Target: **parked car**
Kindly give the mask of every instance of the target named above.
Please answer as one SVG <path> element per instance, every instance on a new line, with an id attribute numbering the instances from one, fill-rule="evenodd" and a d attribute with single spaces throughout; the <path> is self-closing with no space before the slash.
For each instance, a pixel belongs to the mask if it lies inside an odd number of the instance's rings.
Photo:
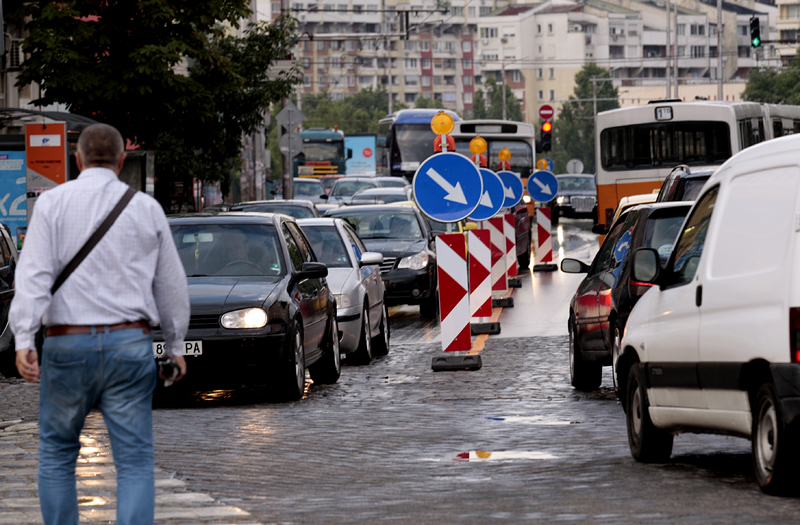
<path id="1" fill-rule="evenodd" d="M 550 201 L 551 211 L 551 222 L 557 223 L 559 217 L 576 218 L 587 218 L 597 222 L 597 192 L 594 175 L 563 174 L 555 176 L 559 186 L 555 199 Z"/>
<path id="2" fill-rule="evenodd" d="M 796 492 L 799 479 L 797 447 L 800 425 L 800 235 L 797 224 L 800 205 L 800 168 L 797 161 L 800 135 L 790 135 L 752 146 L 731 157 L 709 178 L 689 214 L 666 266 L 659 265 L 657 251 L 642 248 L 633 254 L 634 279 L 651 286 L 630 314 L 616 373 L 625 383 L 624 401 L 631 454 L 639 461 L 666 461 L 671 455 L 674 435 L 684 431 L 730 434 L 752 440 L 753 473 L 762 490 L 769 493 Z"/>
<path id="3" fill-rule="evenodd" d="M 388 204 L 409 201 L 411 200 L 411 186 L 404 187 L 390 187 L 366 188 L 359 190 L 346 202 L 348 205 L 373 204 Z"/>
<path id="4" fill-rule="evenodd" d="M 341 364 L 335 301 L 326 281 L 327 267 L 317 260 L 307 239 L 293 219 L 285 215 L 229 212 L 211 216 L 169 217 L 173 238 L 188 278 L 191 308 L 191 319 L 186 339 L 186 355 L 190 372 L 178 387 L 208 389 L 239 386 L 245 384 L 272 385 L 284 399 L 298 399 L 304 394 L 306 368 L 315 383 L 335 383 L 340 375 Z M 158 328 L 153 333 L 155 355 L 163 353 L 163 334 Z"/>
<path id="5" fill-rule="evenodd" d="M 9 325 L 8 318 L 11 302 L 14 296 L 15 288 L 14 280 L 16 267 L 18 260 L 18 253 L 7 224 L 0 224 L 0 325 L 2 329 L 0 336 L 0 374 L 6 377 L 20 377 L 15 364 L 16 356 L 15 341 Z"/>
<path id="6" fill-rule="evenodd" d="M 608 225 L 600 223 L 596 224 L 592 227 L 592 232 L 603 235 L 608 234 L 608 227 L 615 224 L 620 215 L 631 207 L 641 204 L 644 204 L 656 202 L 657 194 L 655 193 L 651 193 L 647 194 L 644 194 L 628 196 L 621 198 L 615 211 L 613 218 Z"/>
<path id="7" fill-rule="evenodd" d="M 675 239 L 692 203 L 674 203 L 646 204 L 635 206 L 624 212 L 616 222 L 590 265 L 575 259 L 566 258 L 561 261 L 561 270 L 566 273 L 586 273 L 571 301 L 568 323 L 570 338 L 570 373 L 572 386 L 580 390 L 594 390 L 600 386 L 602 378 L 602 367 L 611 365 L 619 355 L 620 344 L 631 309 L 649 287 L 632 278 L 629 254 L 640 246 L 656 249 L 662 261 L 668 257 Z"/>
<path id="8" fill-rule="evenodd" d="M 686 165 L 679 165 L 673 169 L 665 180 L 657 196 L 656 202 L 681 201 L 695 201 L 705 183 L 715 171 L 716 167 L 702 167 L 693 169 Z"/>
<path id="9" fill-rule="evenodd" d="M 242 202 L 231 206 L 229 211 L 239 211 L 269 213 L 281 213 L 299 219 L 318 217 L 321 215 L 315 204 L 307 200 L 289 200 L 277 199 L 279 200 L 256 201 Z"/>
<path id="10" fill-rule="evenodd" d="M 359 190 L 367 188 L 376 188 L 380 186 L 375 177 L 347 176 L 336 181 L 331 189 L 328 201 L 328 203 L 340 203 L 348 200 Z"/>
<path id="11" fill-rule="evenodd" d="M 347 361 L 359 364 L 368 364 L 374 355 L 385 355 L 389 349 L 389 335 L 388 312 L 384 302 L 384 284 L 380 274 L 380 266 L 383 262 L 382 254 L 369 251 L 346 220 L 338 218 L 301 219 L 298 224 L 306 235 L 320 261 L 328 266 L 327 280 L 336 300 L 341 352 L 351 356 Z"/>
<path id="12" fill-rule="evenodd" d="M 434 236 L 427 223 L 416 206 L 404 204 L 347 206 L 327 211 L 326 216 L 345 218 L 354 229 L 368 250 L 383 253 L 384 259 L 381 269 L 381 275 L 386 285 L 385 300 L 387 305 L 410 304 L 420 305 L 420 314 L 426 317 L 435 317 L 438 312 L 438 288 L 436 272 L 436 257 Z"/>

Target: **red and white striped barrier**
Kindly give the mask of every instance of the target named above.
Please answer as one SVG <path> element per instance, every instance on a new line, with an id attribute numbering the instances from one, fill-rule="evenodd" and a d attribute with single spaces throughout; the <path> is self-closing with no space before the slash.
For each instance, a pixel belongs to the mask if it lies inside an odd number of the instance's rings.
<path id="1" fill-rule="evenodd" d="M 537 234 L 537 238 L 536 263 L 533 268 L 534 271 L 555 271 L 558 267 L 553 262 L 551 234 L 551 212 L 550 208 L 536 208 Z"/>
<path id="2" fill-rule="evenodd" d="M 483 221 L 485 229 L 489 230 L 491 237 L 491 249 L 492 267 L 491 271 L 492 287 L 492 293 L 498 292 L 497 296 L 502 296 L 508 290 L 507 281 L 506 260 L 505 256 L 506 252 L 506 247 L 504 228 L 504 221 L 503 217 L 494 217 L 486 221 Z"/>
<path id="3" fill-rule="evenodd" d="M 470 307 L 470 301 L 469 294 L 466 288 L 468 280 L 465 237 L 460 234 L 442 234 L 436 237 L 437 270 L 438 274 L 441 336 L 442 348 L 446 352 L 471 350 Z"/>
<path id="4" fill-rule="evenodd" d="M 504 237 L 505 235 L 506 263 L 507 273 L 508 277 L 514 277 L 518 275 L 516 248 L 516 238 L 515 215 L 511 213 L 503 215 L 504 221 Z"/>
<path id="5" fill-rule="evenodd" d="M 470 313 L 472 318 L 490 317 L 492 313 L 491 274 L 491 245 L 490 232 L 486 230 L 472 230 L 468 232 L 469 260 L 470 304 Z M 472 320 L 480 322 L 477 318 Z"/>

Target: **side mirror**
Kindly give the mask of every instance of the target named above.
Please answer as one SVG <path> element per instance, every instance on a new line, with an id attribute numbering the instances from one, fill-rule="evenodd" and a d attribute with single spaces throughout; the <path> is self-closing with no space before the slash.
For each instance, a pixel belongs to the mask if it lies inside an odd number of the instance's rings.
<path id="1" fill-rule="evenodd" d="M 296 280 L 312 279 L 325 278 L 328 274 L 328 268 L 324 263 L 316 262 L 304 262 L 301 268 L 301 271 L 296 274 Z"/>
<path id="2" fill-rule="evenodd" d="M 596 224 L 592 227 L 591 232 L 600 235 L 604 235 L 608 233 L 608 230 L 605 224 Z"/>
<path id="3" fill-rule="evenodd" d="M 351 148 L 347 148 L 347 159 L 351 159 L 353 156 L 353 152 Z"/>
<path id="4" fill-rule="evenodd" d="M 567 258 L 562 260 L 561 265 L 561 271 L 565 273 L 576 273 L 576 274 L 589 272 L 590 266 L 576 259 Z"/>
<path id="5" fill-rule="evenodd" d="M 654 249 L 650 248 L 639 248 L 633 254 L 632 279 L 644 283 L 655 283 L 659 276 L 660 270 L 660 261 L 658 252 Z"/>
<path id="6" fill-rule="evenodd" d="M 377 252 L 366 252 L 361 254 L 360 266 L 379 265 L 383 263 L 384 258 L 382 254 Z"/>

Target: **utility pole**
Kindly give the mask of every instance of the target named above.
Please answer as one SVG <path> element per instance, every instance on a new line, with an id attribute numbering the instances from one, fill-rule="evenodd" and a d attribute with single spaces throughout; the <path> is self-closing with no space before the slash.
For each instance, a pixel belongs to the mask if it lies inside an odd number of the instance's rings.
<path id="1" fill-rule="evenodd" d="M 502 85 L 502 106 L 503 104 L 502 119 L 507 120 L 506 85 L 505 63 L 504 60 L 501 63 Z"/>
<path id="2" fill-rule="evenodd" d="M 672 86 L 671 63 L 672 52 L 671 37 L 671 5 L 670 0 L 667 0 L 666 5 L 666 41 L 667 71 L 666 80 L 667 78 L 666 87 L 666 99 L 672 99 Z M 677 34 L 676 39 L 677 41 Z"/>
<path id="3" fill-rule="evenodd" d="M 674 63 L 674 98 L 680 98 L 678 92 L 679 81 L 678 54 L 677 50 L 678 46 L 678 4 L 677 0 L 674 2 L 675 10 L 675 42 Z"/>
<path id="4" fill-rule="evenodd" d="M 294 195 L 293 186 L 293 160 L 291 157 L 291 146 L 288 154 L 282 154 L 283 160 L 283 172 L 282 177 L 283 199 L 293 199 Z M 281 0 L 281 16 L 284 16 L 289 10 L 289 0 Z M 285 98 L 282 102 L 282 109 L 292 102 L 290 98 Z M 286 129 L 287 133 L 289 133 L 291 138 L 292 129 Z M 278 131 L 281 132 L 281 127 L 279 123 Z M 279 139 L 281 134 L 279 133 Z"/>
<path id="5" fill-rule="evenodd" d="M 718 90 L 717 99 L 721 101 L 724 96 L 723 90 L 724 72 L 724 63 L 723 42 L 722 35 L 723 31 L 722 16 L 722 0 L 717 0 L 717 54 L 718 52 L 717 61 L 718 65 L 717 69 L 718 83 Z"/>

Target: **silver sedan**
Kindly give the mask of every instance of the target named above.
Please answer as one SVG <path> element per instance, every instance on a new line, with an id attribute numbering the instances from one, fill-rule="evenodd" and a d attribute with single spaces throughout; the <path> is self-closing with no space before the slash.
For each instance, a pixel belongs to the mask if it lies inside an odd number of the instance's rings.
<path id="1" fill-rule="evenodd" d="M 337 317 L 340 333 L 340 349 L 345 354 L 350 354 L 348 362 L 358 364 L 368 364 L 374 356 L 388 354 L 390 337 L 387 308 L 384 303 L 384 285 L 380 273 L 380 266 L 383 261 L 383 254 L 368 251 L 354 230 L 345 220 L 338 218 L 299 219 L 297 222 L 309 240 L 318 260 L 326 264 L 329 270 L 327 282 L 335 297 L 337 308 Z"/>

